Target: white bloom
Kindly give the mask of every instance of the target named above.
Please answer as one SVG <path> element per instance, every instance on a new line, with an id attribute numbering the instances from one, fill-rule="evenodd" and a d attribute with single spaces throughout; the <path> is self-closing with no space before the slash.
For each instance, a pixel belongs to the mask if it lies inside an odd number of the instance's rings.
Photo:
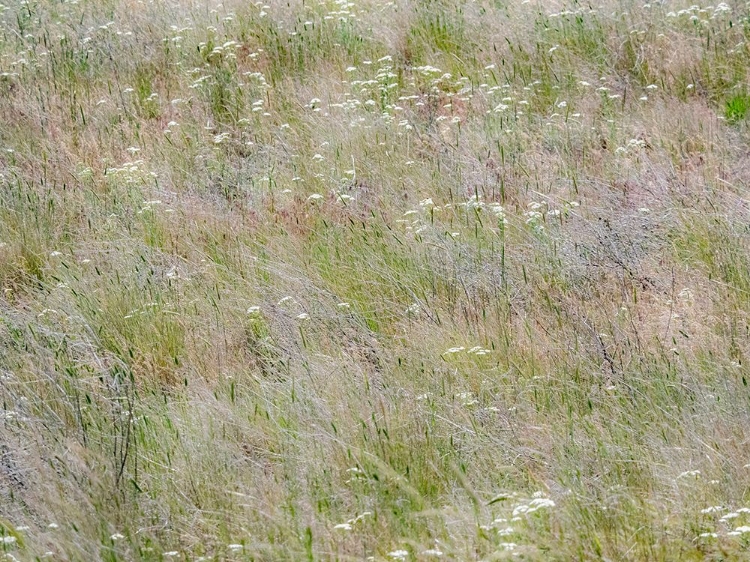
<path id="1" fill-rule="evenodd" d="M 552 507 L 556 505 L 554 501 L 548 498 L 537 498 L 532 500 L 530 506 L 536 509 Z"/>
<path id="2" fill-rule="evenodd" d="M 537 496 L 527 504 L 520 504 L 515 507 L 512 514 L 513 516 L 512 522 L 521 515 L 526 514 L 530 514 L 540 509 L 553 507 L 556 505 L 554 501 L 548 498 Z"/>
<path id="3" fill-rule="evenodd" d="M 347 531 L 352 530 L 352 526 L 351 524 L 347 522 L 348 523 L 343 523 L 335 525 L 333 529 Z"/>

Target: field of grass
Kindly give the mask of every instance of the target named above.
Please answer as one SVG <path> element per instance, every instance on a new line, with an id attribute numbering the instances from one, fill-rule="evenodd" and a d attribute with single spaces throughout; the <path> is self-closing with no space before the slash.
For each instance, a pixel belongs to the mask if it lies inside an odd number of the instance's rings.
<path id="1" fill-rule="evenodd" d="M 186 0 L 9 0 L 0 5 L 0 560 L 140 561 L 739 560 L 750 556 L 750 2 L 697 6 L 688 2 L 492 0 L 287 0 L 206 2 Z"/>

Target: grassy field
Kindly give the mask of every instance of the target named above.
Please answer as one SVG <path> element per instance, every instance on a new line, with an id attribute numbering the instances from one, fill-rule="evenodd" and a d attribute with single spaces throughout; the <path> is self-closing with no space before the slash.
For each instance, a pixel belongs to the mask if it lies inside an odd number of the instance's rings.
<path id="1" fill-rule="evenodd" d="M 686 2 L 486 0 L 289 0 L 205 2 L 185 0 L 9 0 L 0 5 L 0 560 L 124 561 L 737 560 L 750 558 L 750 4 L 740 1 L 699 7 Z"/>

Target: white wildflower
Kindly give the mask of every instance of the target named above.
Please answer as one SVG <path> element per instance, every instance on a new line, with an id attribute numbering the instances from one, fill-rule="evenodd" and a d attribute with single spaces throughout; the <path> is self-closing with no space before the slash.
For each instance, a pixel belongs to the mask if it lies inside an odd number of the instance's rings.
<path id="1" fill-rule="evenodd" d="M 548 498 L 542 497 L 536 497 L 527 504 L 523 503 L 517 505 L 512 512 L 513 517 L 512 522 L 521 515 L 534 513 L 540 509 L 550 508 L 556 505 L 554 501 Z"/>

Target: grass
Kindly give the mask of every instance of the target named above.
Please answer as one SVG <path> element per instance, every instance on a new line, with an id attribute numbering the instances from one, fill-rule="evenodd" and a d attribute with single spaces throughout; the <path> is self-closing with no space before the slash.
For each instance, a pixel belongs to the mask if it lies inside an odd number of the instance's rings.
<path id="1" fill-rule="evenodd" d="M 747 226 L 748 6 L 619 2 L 543 4 L 488 1 L 198 3 L 41 2 L 0 5 L 0 430 L 0 558 L 11 560 L 718 560 L 745 559 L 750 541 L 748 431 L 750 242 Z"/>

